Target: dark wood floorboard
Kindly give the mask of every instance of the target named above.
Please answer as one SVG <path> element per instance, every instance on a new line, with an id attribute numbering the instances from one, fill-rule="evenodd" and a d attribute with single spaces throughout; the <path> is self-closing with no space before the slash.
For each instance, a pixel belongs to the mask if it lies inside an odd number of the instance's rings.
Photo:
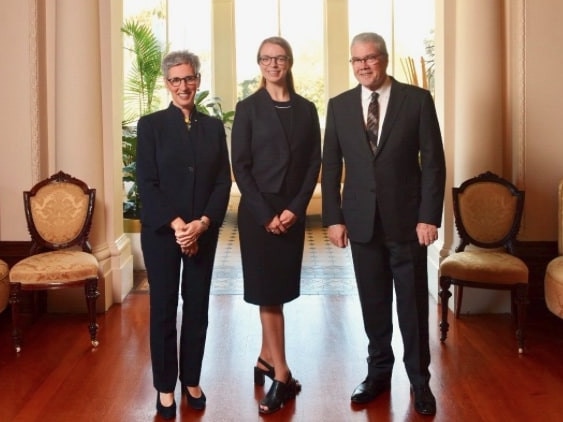
<path id="1" fill-rule="evenodd" d="M 237 421 L 355 422 L 360 421 L 456 421 L 555 422 L 563 419 L 563 321 L 544 311 L 533 312 L 528 325 L 527 354 L 519 357 L 509 317 L 505 315 L 465 316 L 452 323 L 449 336 L 445 344 L 439 342 L 437 305 L 431 300 L 431 317 L 432 387 L 438 401 L 438 413 L 434 418 L 419 416 L 414 412 L 409 393 L 409 385 L 402 363 L 402 348 L 397 328 L 394 343 L 396 359 L 391 391 L 366 406 L 352 406 L 349 400 L 352 390 L 365 376 L 366 343 L 357 295 L 305 295 L 286 306 L 287 350 L 292 372 L 303 383 L 303 392 L 278 413 L 265 417 L 258 416 L 257 406 L 266 389 L 253 387 L 252 371 L 259 345 L 259 325 L 256 307 L 246 304 L 240 295 L 215 295 L 211 297 L 209 331 L 201 384 L 209 400 L 205 412 L 189 410 L 184 400 L 180 402 L 177 420 L 210 422 Z M 156 421 L 155 412 L 156 394 L 152 386 L 148 340 L 148 294 L 129 294 L 122 305 L 116 305 L 100 317 L 99 349 L 93 350 L 89 347 L 85 315 L 45 315 L 25 329 L 23 352 L 18 357 L 12 349 L 9 314 L 0 314 L 0 421 L 84 422 L 95 421 L 125 422 Z M 179 386 L 176 390 L 176 400 L 181 401 Z"/>

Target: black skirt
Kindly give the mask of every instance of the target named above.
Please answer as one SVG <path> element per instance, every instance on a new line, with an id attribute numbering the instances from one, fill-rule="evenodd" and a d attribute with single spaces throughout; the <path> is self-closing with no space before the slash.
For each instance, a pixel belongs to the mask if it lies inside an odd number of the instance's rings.
<path id="1" fill-rule="evenodd" d="M 237 217 L 244 283 L 244 300 L 249 303 L 266 306 L 284 304 L 300 296 L 300 285 L 305 233 L 305 221 L 299 220 L 283 235 L 276 235 L 268 233 L 263 226 L 258 223 L 245 205 L 244 196 L 239 205 Z M 270 201 L 280 213 L 285 207 L 284 197 L 271 197 Z"/>

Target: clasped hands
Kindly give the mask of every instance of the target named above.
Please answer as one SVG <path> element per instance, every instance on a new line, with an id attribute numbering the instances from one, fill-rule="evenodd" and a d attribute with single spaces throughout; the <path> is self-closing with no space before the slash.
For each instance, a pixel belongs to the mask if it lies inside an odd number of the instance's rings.
<path id="1" fill-rule="evenodd" d="M 268 233 L 277 235 L 284 234 L 294 225 L 297 220 L 296 215 L 291 211 L 286 209 L 279 215 L 274 216 L 272 220 L 267 224 L 264 225 L 265 229 Z"/>
<path id="2" fill-rule="evenodd" d="M 191 257 L 196 255 L 199 249 L 198 240 L 201 235 L 207 228 L 199 219 L 193 220 L 186 224 L 182 219 L 178 217 L 171 224 L 171 226 L 174 231 L 176 239 L 176 242 L 180 247 L 183 253 Z"/>

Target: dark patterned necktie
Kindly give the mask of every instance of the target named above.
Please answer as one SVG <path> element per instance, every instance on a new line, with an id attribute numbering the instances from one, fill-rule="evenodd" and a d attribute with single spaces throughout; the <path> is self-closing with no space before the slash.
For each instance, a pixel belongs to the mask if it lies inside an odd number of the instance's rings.
<path id="1" fill-rule="evenodd" d="M 367 119 L 366 123 L 366 127 L 368 138 L 372 152 L 375 153 L 377 147 L 379 124 L 379 106 L 378 99 L 379 95 L 377 92 L 373 92 L 371 96 L 371 100 L 368 107 Z"/>

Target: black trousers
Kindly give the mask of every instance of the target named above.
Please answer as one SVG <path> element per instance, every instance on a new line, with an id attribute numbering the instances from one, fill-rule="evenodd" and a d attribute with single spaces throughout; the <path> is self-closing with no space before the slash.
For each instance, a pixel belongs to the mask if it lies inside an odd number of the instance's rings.
<path id="1" fill-rule="evenodd" d="M 364 326 L 369 341 L 368 348 L 368 378 L 378 381 L 386 381 L 390 379 L 395 358 L 391 345 L 393 330 L 392 316 L 393 302 L 393 286 L 396 294 L 398 320 L 404 347 L 404 354 L 403 358 L 407 374 L 412 385 L 421 385 L 429 381 L 430 375 L 428 368 L 430 363 L 428 313 L 427 248 L 416 241 L 402 242 L 394 242 L 386 240 L 379 220 L 373 238 L 369 243 L 361 243 L 351 242 L 351 251 L 362 310 Z"/>
<path id="2" fill-rule="evenodd" d="M 170 392 L 174 391 L 178 377 L 182 385 L 194 386 L 199 385 L 207 331 L 209 298 L 213 266 L 218 238 L 218 228 L 211 227 L 199 238 L 199 252 L 192 258 L 181 253 L 180 247 L 176 243 L 172 229 L 159 232 L 142 229 L 141 242 L 150 289 L 150 345 L 154 387 L 161 392 Z M 177 324 L 179 293 L 181 285 L 182 308 L 179 350 L 177 344 Z"/>

